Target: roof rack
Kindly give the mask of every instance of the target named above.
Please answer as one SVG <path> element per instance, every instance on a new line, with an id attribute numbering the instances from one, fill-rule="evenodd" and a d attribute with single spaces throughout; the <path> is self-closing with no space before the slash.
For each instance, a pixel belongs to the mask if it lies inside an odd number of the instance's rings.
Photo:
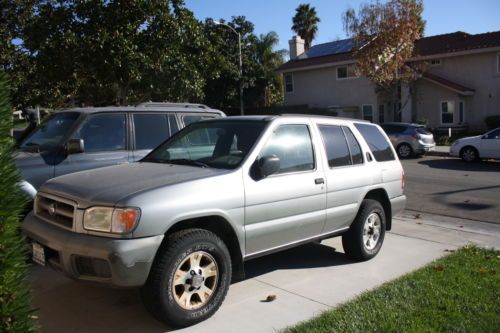
<path id="1" fill-rule="evenodd" d="M 144 107 L 174 107 L 193 108 L 206 109 L 210 109 L 209 107 L 203 104 L 187 103 L 183 103 L 163 102 L 144 102 L 146 103 L 141 103 L 135 106 Z"/>

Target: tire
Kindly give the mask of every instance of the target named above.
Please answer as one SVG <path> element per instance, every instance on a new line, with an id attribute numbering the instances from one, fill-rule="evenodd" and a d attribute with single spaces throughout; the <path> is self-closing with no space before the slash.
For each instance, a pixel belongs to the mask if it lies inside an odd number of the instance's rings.
<path id="1" fill-rule="evenodd" d="M 345 253 L 349 258 L 358 261 L 366 261 L 376 256 L 380 250 L 385 237 L 386 223 L 386 218 L 384 210 L 382 206 L 378 201 L 370 199 L 365 199 L 361 204 L 359 211 L 349 230 L 342 235 L 342 242 Z"/>
<path id="2" fill-rule="evenodd" d="M 186 327 L 202 321 L 213 315 L 221 305 L 227 293 L 231 280 L 232 270 L 230 254 L 224 242 L 216 235 L 209 231 L 201 229 L 187 229 L 175 233 L 166 238 L 156 257 L 146 284 L 141 289 L 142 300 L 146 308 L 158 319 L 176 327 Z"/>
<path id="3" fill-rule="evenodd" d="M 401 159 L 405 159 L 410 158 L 413 154 L 413 150 L 411 146 L 409 144 L 405 143 L 402 143 L 398 145 L 396 150 L 397 150 L 398 157 Z"/>
<path id="4" fill-rule="evenodd" d="M 478 153 L 477 149 L 471 146 L 467 146 L 463 148 L 462 148 L 460 152 L 460 156 L 463 161 L 469 163 L 478 161 L 479 157 L 479 153 Z"/>

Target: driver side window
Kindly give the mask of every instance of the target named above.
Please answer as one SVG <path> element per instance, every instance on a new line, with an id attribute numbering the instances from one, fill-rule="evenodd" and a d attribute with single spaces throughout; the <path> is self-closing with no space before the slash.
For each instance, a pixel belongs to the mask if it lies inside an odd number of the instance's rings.
<path id="1" fill-rule="evenodd" d="M 91 116 L 86 120 L 74 136 L 74 138 L 84 139 L 85 152 L 115 151 L 120 150 L 124 150 L 126 147 L 126 120 L 124 114 L 101 114 Z"/>
<path id="2" fill-rule="evenodd" d="M 280 125 L 274 132 L 271 138 L 267 143 L 260 155 L 261 157 L 275 155 L 280 159 L 280 169 L 278 173 L 297 172 L 302 171 L 313 170 L 315 165 L 314 158 L 313 148 L 311 140 L 311 136 L 307 125 Z"/>
<path id="3" fill-rule="evenodd" d="M 488 134 L 487 139 L 500 139 L 500 129 L 498 130 L 497 130 Z"/>

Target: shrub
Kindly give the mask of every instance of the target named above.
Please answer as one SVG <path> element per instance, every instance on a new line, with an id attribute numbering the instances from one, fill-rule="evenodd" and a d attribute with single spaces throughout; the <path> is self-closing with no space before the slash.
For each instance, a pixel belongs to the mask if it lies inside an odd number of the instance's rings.
<path id="1" fill-rule="evenodd" d="M 493 129 L 499 127 L 500 127 L 500 115 L 496 115 L 492 116 L 489 116 L 485 118 L 486 126 L 487 124 L 488 129 Z"/>
<path id="2" fill-rule="evenodd" d="M 0 168 L 1 172 L 0 183 L 0 313 L 0 332 L 35 332 L 36 328 L 33 318 L 33 312 L 30 304 L 29 285 L 26 279 L 27 268 L 26 261 L 26 242 L 21 235 L 19 217 L 25 205 L 25 197 L 20 193 L 18 185 L 19 175 L 13 161 L 12 152 L 13 143 L 10 137 L 10 130 L 12 126 L 11 110 L 8 104 L 8 91 L 4 74 L 0 71 Z"/>

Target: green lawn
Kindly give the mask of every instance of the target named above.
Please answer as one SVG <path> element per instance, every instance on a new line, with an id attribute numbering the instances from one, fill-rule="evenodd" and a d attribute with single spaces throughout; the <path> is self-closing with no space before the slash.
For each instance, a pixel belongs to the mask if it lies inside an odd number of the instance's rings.
<path id="1" fill-rule="evenodd" d="M 351 301 L 346 303 L 311 320 L 285 330 L 285 332 L 500 332 L 500 251 L 488 250 L 472 247 L 465 247 L 418 270 L 363 294 Z"/>

